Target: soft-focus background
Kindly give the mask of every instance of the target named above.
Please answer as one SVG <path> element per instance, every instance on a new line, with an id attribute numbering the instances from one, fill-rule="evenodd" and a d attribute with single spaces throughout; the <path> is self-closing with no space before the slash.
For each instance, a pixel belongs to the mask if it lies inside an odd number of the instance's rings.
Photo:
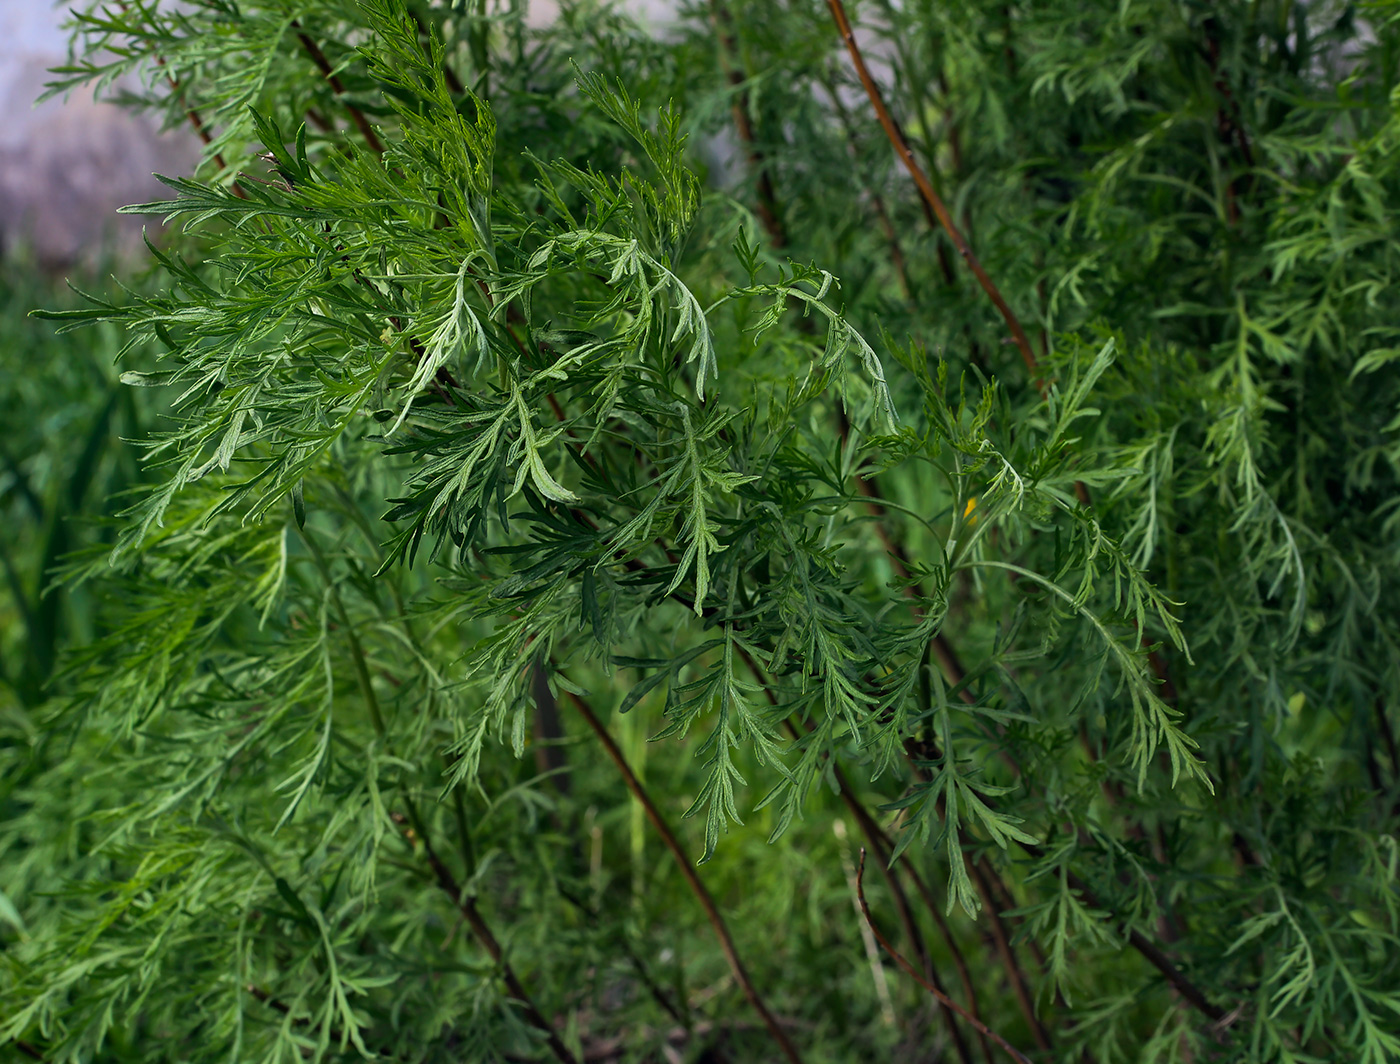
<path id="1" fill-rule="evenodd" d="M 0 235 L 6 256 L 22 251 L 42 266 L 55 271 L 82 260 L 92 261 L 111 240 L 124 247 L 139 246 L 141 220 L 116 216 L 117 206 L 156 197 L 161 187 L 151 176 L 153 171 L 180 172 L 198 156 L 189 134 L 161 135 L 154 124 L 80 93 L 34 105 L 49 77 L 47 70 L 66 58 L 66 35 L 60 24 L 67 18 L 67 5 L 53 7 L 45 0 L 0 0 L 0 106 L 6 119 L 0 123 Z"/>

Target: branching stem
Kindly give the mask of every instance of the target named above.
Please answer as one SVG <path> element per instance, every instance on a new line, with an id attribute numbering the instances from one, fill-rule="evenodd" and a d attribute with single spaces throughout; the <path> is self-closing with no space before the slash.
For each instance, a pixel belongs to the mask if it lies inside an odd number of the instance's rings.
<path id="1" fill-rule="evenodd" d="M 737 136 L 744 146 L 749 167 L 756 182 L 758 195 L 757 212 L 774 248 L 780 249 L 788 245 L 788 237 L 778 211 L 774 185 L 753 128 L 749 94 L 742 71 L 736 66 L 737 51 L 732 32 L 732 18 L 723 0 L 710 0 L 711 17 L 716 33 L 721 67 L 733 93 L 732 112 Z"/>
<path id="2" fill-rule="evenodd" d="M 435 851 L 426 825 L 407 787 L 401 782 L 400 787 L 407 816 L 439 887 L 450 896 L 467 924 L 500 971 L 508 995 L 517 1002 L 529 1023 L 544 1033 L 551 1052 L 563 1064 L 579 1064 L 578 1059 L 559 1038 L 552 1025 L 541 1013 L 505 958 L 499 941 L 471 898 L 465 895 L 459 883 Z M 324 555 L 314 538 L 302 528 L 301 535 L 330 591 L 331 600 L 343 627 L 360 689 L 377 738 L 388 747 L 388 735 L 380 704 L 369 672 L 367 660 Z"/>

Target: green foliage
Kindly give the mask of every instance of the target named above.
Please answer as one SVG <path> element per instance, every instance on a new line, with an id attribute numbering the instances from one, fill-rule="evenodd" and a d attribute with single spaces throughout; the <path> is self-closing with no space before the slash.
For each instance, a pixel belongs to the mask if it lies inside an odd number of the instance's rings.
<path id="1" fill-rule="evenodd" d="M 41 432 L 8 465 L 4 505 L 31 509 L 5 559 L 13 588 L 3 643 L 13 697 L 0 738 L 0 1043 L 45 1061 L 777 1059 L 765 1002 L 805 1060 L 978 1059 L 980 1035 L 865 945 L 847 824 L 871 853 L 871 917 L 946 994 L 1035 1061 L 1400 1060 L 1397 895 L 1400 387 L 1393 278 L 1400 14 L 1391 4 L 863 3 L 851 13 L 912 149 L 1033 342 L 1034 377 L 883 138 L 824 4 L 719 2 L 688 12 L 663 39 L 590 2 L 532 30 L 518 3 L 146 1 L 76 13 L 76 53 L 54 87 L 144 83 L 127 101 L 208 134 L 200 172 L 164 179 L 174 198 L 128 209 L 167 221 L 156 285 L 47 312 L 77 344 L 124 329 L 125 384 L 161 386 L 170 415 L 140 432 L 148 484 L 127 496 L 116 534 L 67 557 L 62 594 L 86 595 L 87 624 L 64 637 L 35 620 L 37 584 L 76 543 L 40 540 L 46 491 L 77 509 L 138 479 L 98 475 L 113 411 L 142 392 L 6 370 L 19 404 L 96 428 L 73 456 Z M 747 967 L 716 935 L 696 859 Z"/>

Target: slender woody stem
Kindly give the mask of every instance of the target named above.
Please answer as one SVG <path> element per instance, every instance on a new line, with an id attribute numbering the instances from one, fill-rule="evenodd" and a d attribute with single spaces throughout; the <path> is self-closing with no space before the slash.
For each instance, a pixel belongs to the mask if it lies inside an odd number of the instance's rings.
<path id="1" fill-rule="evenodd" d="M 885 206 L 884 199 L 876 189 L 867 186 L 866 190 L 873 210 L 888 243 L 891 262 L 895 270 L 901 293 L 907 302 L 912 300 L 912 291 L 908 275 L 906 258 L 896 230 Z M 822 77 L 822 84 L 839 118 L 854 162 L 859 160 L 859 145 L 855 131 L 855 126 L 837 88 L 829 77 Z M 930 214 L 929 219 L 932 225 L 936 223 Z"/>
<path id="2" fill-rule="evenodd" d="M 1022 325 L 982 266 L 958 228 L 924 172 L 915 159 L 912 151 L 892 117 L 858 47 L 842 0 L 827 0 L 862 84 L 895 151 L 911 175 L 925 203 L 931 208 L 950 239 L 1004 319 L 1032 377 L 1038 373 L 1038 363 Z"/>
<path id="3" fill-rule="evenodd" d="M 346 90 L 321 48 L 303 29 L 298 20 L 293 19 L 291 26 L 303 48 L 326 79 L 335 95 L 340 98 L 351 118 L 370 148 L 377 154 L 382 154 L 386 146 L 372 128 L 363 112 L 358 108 L 344 99 Z"/>
<path id="4" fill-rule="evenodd" d="M 471 898 L 467 897 L 451 872 L 436 853 L 426 826 L 405 784 L 400 781 L 404 805 L 411 825 L 440 888 L 449 895 L 475 936 L 499 969 L 508 994 L 521 1008 L 528 1022 L 544 1033 L 551 1052 L 563 1064 L 579 1064 L 578 1059 L 559 1038 L 552 1025 L 539 1010 L 510 965 L 498 940 Z M 299 529 L 301 536 L 331 592 L 331 599 L 346 635 L 358 683 L 378 739 L 388 747 L 387 729 L 377 695 L 374 690 L 367 660 L 331 573 L 328 562 L 316 541 L 305 529 Z"/>
<path id="5" fill-rule="evenodd" d="M 910 962 L 895 950 L 872 919 L 863 889 L 863 878 L 865 863 L 865 849 L 862 847 L 857 875 L 857 892 L 862 912 L 868 925 L 883 948 L 889 953 L 896 963 L 946 1007 L 956 1012 L 981 1033 L 993 1040 L 1015 1059 L 1023 1064 L 1032 1064 L 1028 1058 L 1005 1039 L 973 1016 L 931 983 L 924 979 Z"/>
<path id="6" fill-rule="evenodd" d="M 1139 931 L 1132 930 L 1129 935 L 1129 944 L 1162 974 L 1187 1002 L 1217 1023 L 1226 1018 L 1227 1012 L 1210 1002 L 1202 990 L 1191 982 L 1171 961 L 1164 952 Z M 907 552 L 892 536 L 883 519 L 888 515 L 878 490 L 871 479 L 858 477 L 857 484 L 873 516 L 877 517 L 876 530 L 891 558 L 891 563 L 897 574 L 906 580 L 910 574 Z M 965 673 L 953 649 L 940 632 L 935 638 L 931 648 L 947 679 L 955 686 L 963 680 Z M 1081 892 L 1091 905 L 1102 907 L 1084 882 L 1071 874 L 1071 885 Z M 1039 848 L 1022 843 L 1022 847 L 1031 857 L 1039 857 L 1042 852 Z M 960 693 L 965 703 L 976 701 L 964 688 Z M 919 593 L 914 586 L 904 589 L 907 596 L 916 597 Z M 1019 766 L 1011 759 L 1010 765 L 1019 775 Z M 1003 758 L 1010 758 L 1009 754 L 1003 750 Z"/>
<path id="7" fill-rule="evenodd" d="M 889 888 L 906 935 L 933 983 L 943 989 L 925 942 L 916 922 L 897 870 L 889 861 L 888 854 L 893 852 L 891 841 L 855 794 L 839 765 L 833 761 L 833 775 L 841 799 L 880 859 L 879 866 Z M 981 1019 L 974 988 L 959 948 L 937 910 L 930 902 L 930 907 L 952 953 L 966 991 L 973 1016 Z M 762 688 L 770 704 L 776 707 L 778 700 L 771 683 L 747 649 L 741 646 L 738 653 Z M 943 1012 L 960 1059 L 966 1064 L 970 1061 L 970 1055 L 961 1031 L 956 1025 L 953 1012 L 945 1006 Z M 927 899 L 927 891 L 911 866 L 906 862 L 901 866 Z M 800 736 L 797 727 L 788 717 L 783 723 L 794 741 Z M 978 1033 L 990 1063 L 990 1054 L 985 1037 Z"/>
<path id="8" fill-rule="evenodd" d="M 963 850 L 964 861 L 986 909 L 995 946 L 1006 971 L 1019 1007 L 1031 1031 L 1038 1048 L 1046 1053 L 1053 1047 L 1048 1033 L 1036 1014 L 1034 999 L 995 899 L 980 862 L 974 859 Z"/>
<path id="9" fill-rule="evenodd" d="M 758 197 L 757 212 L 774 248 L 780 249 L 788 244 L 788 237 L 778 212 L 774 185 L 753 129 L 748 92 L 743 74 L 735 65 L 737 51 L 732 32 L 732 18 L 723 0 L 710 0 L 711 18 L 716 32 L 721 68 L 734 94 L 732 110 L 736 132 L 745 149 L 749 166 L 756 181 Z"/>
<path id="10" fill-rule="evenodd" d="M 888 849 L 881 840 L 879 827 L 862 804 L 854 795 L 839 765 L 833 763 L 833 775 L 842 800 L 861 828 L 873 850 L 890 891 L 901 923 L 926 976 L 942 995 L 946 996 L 946 989 L 939 977 L 922 935 L 919 930 L 902 883 L 895 868 L 890 866 Z M 956 1024 L 954 1011 L 940 996 L 939 1001 L 959 1058 L 965 1064 L 971 1064 L 971 1053 L 961 1030 Z M 974 1001 L 969 997 L 972 1015 L 980 1020 Z M 986 1038 L 979 1030 L 979 1037 Z"/>
<path id="11" fill-rule="evenodd" d="M 202 116 L 193 106 L 182 100 L 186 116 L 196 134 L 206 146 L 210 145 L 213 139 Z M 167 82 L 177 97 L 182 97 L 184 93 L 183 87 L 177 78 L 171 73 L 163 56 L 158 53 L 152 53 L 154 64 L 163 71 Z M 246 199 L 246 194 L 236 179 L 231 184 L 231 190 L 239 199 Z M 221 171 L 228 169 L 227 165 L 221 153 L 214 151 L 213 158 Z M 119 0 L 118 6 L 123 14 L 130 14 L 129 5 L 123 0 Z"/>
<path id="12" fill-rule="evenodd" d="M 594 732 L 622 776 L 628 789 L 638 801 L 669 851 L 712 926 L 735 979 L 787 1059 L 792 1064 L 801 1064 L 802 1058 L 758 993 L 739 955 L 724 918 L 671 829 L 631 768 L 621 750 L 586 701 L 570 690 L 569 697 L 587 724 Z"/>
<path id="13" fill-rule="evenodd" d="M 969 1009 L 974 1017 L 981 1021 L 980 1000 L 965 956 L 952 931 L 941 907 L 936 901 L 928 884 L 908 859 L 899 864 L 913 884 L 916 892 L 933 919 L 949 951 L 968 1000 Z M 893 842 L 877 823 L 875 828 L 886 852 L 892 852 Z M 992 1052 L 986 1035 L 979 1031 L 978 1036 L 987 1060 L 991 1064 Z"/>
<path id="14" fill-rule="evenodd" d="M 578 1059 L 559 1037 L 553 1026 L 539 1010 L 504 956 L 504 950 L 472 899 L 465 896 L 460 885 L 442 860 L 436 854 L 414 803 L 405 793 L 404 798 L 410 821 L 424 849 L 424 853 L 441 889 L 452 898 L 467 924 L 500 971 L 509 996 L 517 1002 L 529 1023 L 544 1033 L 551 1052 L 563 1064 L 579 1064 Z"/>

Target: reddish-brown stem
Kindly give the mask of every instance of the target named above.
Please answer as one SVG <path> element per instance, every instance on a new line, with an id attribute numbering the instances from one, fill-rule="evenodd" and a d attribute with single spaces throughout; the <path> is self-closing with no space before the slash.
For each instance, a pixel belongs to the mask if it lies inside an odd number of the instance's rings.
<path id="1" fill-rule="evenodd" d="M 1391 762 L 1391 770 L 1393 778 L 1400 778 L 1400 750 L 1397 746 L 1396 735 L 1387 716 L 1384 703 L 1380 698 L 1375 701 L 1375 710 L 1380 732 L 1387 752 Z"/>
<path id="2" fill-rule="evenodd" d="M 1226 1011 L 1210 1002 L 1203 991 L 1193 983 L 1179 970 L 1159 947 L 1139 931 L 1130 928 L 1128 932 L 1129 944 L 1166 978 L 1167 982 L 1193 1007 L 1218 1024 L 1228 1017 Z M 1067 872 L 1066 880 L 1069 886 L 1080 894 L 1085 904 L 1091 908 L 1112 912 L 1111 908 L 1098 899 L 1086 883 L 1072 872 Z M 1033 844 L 1019 843 L 1027 854 L 1034 859 L 1043 858 L 1043 850 Z"/>
<path id="3" fill-rule="evenodd" d="M 1009 935 L 990 885 L 980 863 L 964 852 L 965 865 L 977 889 L 989 918 L 990 930 L 999 956 L 1006 971 L 1014 995 L 1039 1049 L 1048 1052 L 1051 1048 L 1051 1043 L 1047 1032 L 1036 1015 L 1032 995 L 1011 943 Z"/>
<path id="4" fill-rule="evenodd" d="M 212 138 L 202 117 L 195 108 L 185 103 L 185 114 L 196 134 L 206 146 L 212 143 Z M 164 73 L 167 82 L 170 86 L 174 95 L 178 98 L 183 96 L 183 89 L 180 83 L 169 70 L 164 57 L 158 54 L 153 54 L 153 61 Z M 212 157 L 221 171 L 227 170 L 227 165 L 221 154 L 216 151 Z M 235 179 L 231 185 L 231 190 L 238 198 L 246 198 L 246 194 Z M 118 6 L 123 14 L 129 14 L 129 5 L 123 0 L 119 0 Z"/>
<path id="5" fill-rule="evenodd" d="M 908 582 L 912 579 L 908 556 L 903 547 L 892 537 L 885 520 L 889 513 L 883 504 L 883 497 L 872 479 L 857 475 L 856 481 L 857 489 L 866 500 L 866 507 L 877 520 L 874 527 L 890 559 L 891 567 L 905 584 L 903 591 L 906 597 L 916 600 L 922 596 L 916 584 Z M 940 631 L 931 640 L 931 651 L 948 683 L 955 687 L 964 681 L 966 674 L 955 651 Z M 959 698 L 966 704 L 975 704 L 977 698 L 965 688 L 958 691 Z M 917 604 L 912 608 L 916 616 L 923 613 Z"/>
<path id="6" fill-rule="evenodd" d="M 1241 121 L 1240 109 L 1224 73 L 1220 68 L 1220 44 L 1212 31 L 1215 20 L 1207 19 L 1204 27 L 1207 33 L 1207 52 L 1210 69 L 1215 76 L 1215 87 L 1225 101 L 1217 110 L 1217 126 L 1221 140 L 1227 144 L 1236 144 L 1247 167 L 1253 168 L 1254 164 L 1253 152 L 1246 132 Z M 1239 222 L 1239 211 L 1237 199 L 1237 179 L 1231 178 L 1225 188 L 1227 219 L 1232 226 Z"/>
<path id="7" fill-rule="evenodd" d="M 911 289 L 908 276 L 906 259 L 894 225 L 888 214 L 883 197 L 872 188 L 867 188 L 873 210 L 889 245 L 891 262 L 895 269 L 901 292 L 906 301 L 911 300 Z M 829 80 L 824 82 L 824 86 L 843 127 L 853 159 L 858 159 L 858 145 L 853 122 L 837 88 Z M 930 214 L 930 222 L 934 221 Z"/>
<path id="8" fill-rule="evenodd" d="M 971 1062 L 971 1052 L 955 1019 L 956 1013 L 945 1001 L 946 988 L 939 977 L 922 935 L 914 918 L 906 893 L 895 868 L 890 866 L 889 858 L 890 850 L 884 845 L 879 827 L 862 804 L 856 799 L 840 766 L 833 764 L 833 773 L 840 797 L 864 834 L 874 853 L 895 904 L 896 911 L 907 938 L 913 947 L 921 970 L 942 996 L 939 1000 L 959 1059 L 966 1064 Z M 971 1014 L 981 1022 L 975 1004 L 970 997 Z"/>
<path id="9" fill-rule="evenodd" d="M 713 928 L 734 977 L 748 1001 L 765 1025 L 787 1060 L 793 1064 L 801 1064 L 802 1058 L 775 1017 L 765 1004 L 752 981 L 740 956 L 722 914 L 668 824 L 631 768 L 624 755 L 606 728 L 585 700 L 570 690 L 569 698 L 600 742 L 620 773 L 628 789 L 641 806 L 670 853 Z"/>
<path id="10" fill-rule="evenodd" d="M 721 69 L 733 92 L 732 112 L 737 135 L 744 147 L 749 167 L 756 181 L 758 197 L 756 210 L 774 248 L 781 249 L 787 245 L 788 238 L 778 212 L 774 186 L 754 132 L 744 74 L 735 65 L 736 46 L 730 27 L 731 17 L 722 0 L 711 0 L 711 16 L 718 40 Z"/>
<path id="11" fill-rule="evenodd" d="M 889 245 L 891 262 L 894 267 L 902 296 L 907 301 L 912 300 L 912 291 L 909 280 L 906 259 L 894 225 L 887 211 L 883 198 L 879 194 L 872 191 L 870 195 L 872 208 Z"/>
<path id="12" fill-rule="evenodd" d="M 859 49 L 842 0 L 826 0 L 849 52 L 860 80 L 895 151 L 915 182 L 922 197 L 1005 321 L 1028 369 L 1034 378 L 1038 372 L 1038 362 L 1023 327 L 969 246 L 924 172 L 915 159 L 912 150 L 892 117 Z"/>
<path id="13" fill-rule="evenodd" d="M 1031 1064 L 1030 1060 L 1001 1036 L 984 1025 L 940 990 L 921 976 L 911 963 L 895 950 L 872 919 L 863 891 L 863 879 L 866 849 L 862 848 L 857 876 L 857 893 L 863 915 L 876 939 L 902 969 L 933 995 L 946 1007 L 956 1012 L 981 1033 L 993 1040 L 1015 1059 L 1023 1064 Z"/>
<path id="14" fill-rule="evenodd" d="M 941 907 L 935 899 L 928 885 L 909 861 L 902 861 L 900 866 L 913 883 L 917 893 L 934 920 L 951 955 L 968 1000 L 970 1009 L 974 1017 L 981 1019 L 980 1005 L 974 982 L 964 955 L 954 936 Z M 876 825 L 878 835 L 886 851 L 892 853 L 893 841 L 883 829 Z M 978 1032 L 984 1052 L 990 1064 L 991 1052 L 985 1036 Z"/>
<path id="15" fill-rule="evenodd" d="M 1223 1010 L 1209 1002 L 1204 993 L 1180 972 L 1159 948 L 1135 929 L 1129 936 L 1130 945 L 1163 974 L 1184 999 L 1213 1020 L 1219 1022 L 1226 1014 Z M 949 682 L 955 685 L 962 682 L 965 674 L 955 653 L 940 633 L 935 639 L 931 648 Z M 892 567 L 903 578 L 908 579 L 907 554 L 893 538 L 881 519 L 876 524 L 877 532 L 890 555 Z M 888 513 L 881 504 L 878 490 L 870 480 L 859 477 L 857 484 L 874 516 L 882 518 Z M 1091 906 L 1101 907 L 1083 882 L 1071 874 L 1071 885 L 1082 892 Z M 1022 845 L 1031 856 L 1038 857 L 1041 851 L 1037 847 Z M 906 594 L 914 598 L 918 593 L 914 586 L 906 587 Z M 975 701 L 965 689 L 960 693 L 965 701 Z M 1019 767 L 1011 760 L 1012 768 L 1019 773 Z M 1003 751 L 1006 758 L 1011 756 Z"/>
<path id="16" fill-rule="evenodd" d="M 1182 974 L 1159 947 L 1135 928 L 1129 931 L 1129 944 L 1166 978 L 1167 982 L 1189 1003 L 1220 1026 L 1229 1017 L 1225 1010 L 1213 1004 L 1205 997 L 1204 993 Z M 1080 891 L 1089 905 L 1098 905 L 1093 894 L 1072 873 L 1069 877 L 1070 884 Z"/>
<path id="17" fill-rule="evenodd" d="M 293 19 L 291 26 L 303 48 L 323 75 L 337 97 L 341 98 L 348 113 L 370 149 L 377 154 L 383 153 L 385 145 L 371 126 L 363 112 L 353 105 L 343 99 L 346 90 L 324 53 L 314 39 L 304 32 L 298 20 Z"/>
<path id="18" fill-rule="evenodd" d="M 915 920 L 905 890 L 888 858 L 891 848 L 879 825 L 856 797 L 839 765 L 833 763 L 832 768 L 839 796 L 858 825 L 878 860 L 878 865 L 890 891 L 900 923 L 926 977 L 942 992 L 946 991 L 934 967 L 927 946 Z M 944 1014 L 960 1060 L 969 1064 L 971 1057 L 964 1038 L 955 1021 L 955 1013 L 944 1005 Z M 770 704 L 777 705 L 777 698 L 748 652 L 741 648 L 741 654 L 755 677 L 762 684 Z M 789 719 L 784 722 L 791 738 L 797 739 L 800 734 L 795 724 Z M 974 1017 L 978 1015 L 974 998 L 970 997 Z"/>
<path id="19" fill-rule="evenodd" d="M 855 794 L 839 765 L 833 764 L 833 773 L 840 797 L 879 859 L 882 873 L 889 887 L 906 934 L 932 982 L 942 989 L 924 940 L 913 917 L 906 892 L 887 856 L 893 852 L 893 843 Z M 906 861 L 899 866 L 910 876 L 922 898 L 931 910 L 952 955 L 967 996 L 972 1015 L 980 1022 L 980 1011 L 974 985 L 960 949 L 922 880 Z M 762 687 L 770 705 L 777 706 L 778 700 L 771 683 L 747 649 L 741 646 L 739 652 L 749 670 Z M 943 1012 L 960 1058 L 964 1062 L 970 1060 L 965 1043 L 954 1021 L 954 1013 L 945 1007 Z M 790 718 L 784 721 L 791 738 L 798 739 L 798 729 Z M 979 1030 L 978 1035 L 989 1063 L 992 1057 L 985 1037 Z"/>
<path id="20" fill-rule="evenodd" d="M 459 883 L 435 851 L 414 804 L 408 800 L 407 805 L 410 821 L 440 888 L 451 897 L 466 923 L 501 972 L 508 995 L 517 1002 L 528 1023 L 545 1033 L 547 1045 L 555 1057 L 564 1064 L 579 1064 L 578 1059 L 559 1037 L 550 1023 L 540 1012 L 505 957 L 502 947 L 472 899 L 464 895 Z"/>

